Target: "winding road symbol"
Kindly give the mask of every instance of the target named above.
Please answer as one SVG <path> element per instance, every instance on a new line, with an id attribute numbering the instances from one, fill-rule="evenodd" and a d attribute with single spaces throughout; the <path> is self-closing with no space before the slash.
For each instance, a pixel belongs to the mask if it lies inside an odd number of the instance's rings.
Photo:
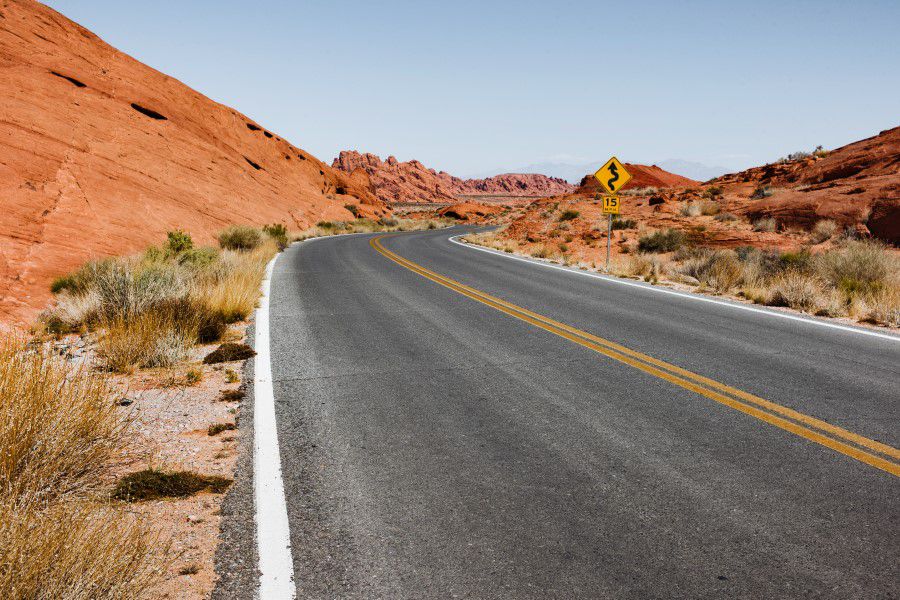
<path id="1" fill-rule="evenodd" d="M 631 180 L 631 176 L 623 165 L 616 157 L 612 157 L 593 175 L 607 193 L 614 194 Z"/>
<path id="2" fill-rule="evenodd" d="M 615 183 L 619 178 L 618 169 L 617 165 L 614 163 L 609 165 L 608 170 L 613 176 L 607 181 L 607 185 L 611 191 L 615 191 Z"/>

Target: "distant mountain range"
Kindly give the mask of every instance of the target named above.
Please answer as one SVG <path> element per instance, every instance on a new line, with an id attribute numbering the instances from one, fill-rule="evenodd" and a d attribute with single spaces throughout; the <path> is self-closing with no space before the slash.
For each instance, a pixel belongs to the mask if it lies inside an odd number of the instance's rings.
<path id="1" fill-rule="evenodd" d="M 474 177 L 485 178 L 505 173 L 537 173 L 560 178 L 577 185 L 584 175 L 591 173 L 603 165 L 604 159 L 583 164 L 559 162 L 545 162 L 535 163 L 520 167 L 498 169 L 478 174 Z M 678 159 L 669 159 L 654 163 L 666 171 L 699 181 L 705 181 L 730 172 L 728 168 L 720 166 L 711 166 L 701 163 Z"/>

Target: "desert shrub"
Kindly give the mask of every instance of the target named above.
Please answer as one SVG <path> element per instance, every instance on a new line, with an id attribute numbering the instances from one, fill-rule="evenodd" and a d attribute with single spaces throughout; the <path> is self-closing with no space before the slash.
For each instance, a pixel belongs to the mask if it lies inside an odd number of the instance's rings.
<path id="1" fill-rule="evenodd" d="M 536 246 L 531 249 L 530 253 L 532 257 L 541 258 L 547 258 L 550 253 L 546 246 L 542 244 Z"/>
<path id="2" fill-rule="evenodd" d="M 168 472 L 151 468 L 130 474 L 122 478 L 118 483 L 112 495 L 114 499 L 130 502 L 167 498 L 188 497 L 203 491 L 210 491 L 214 493 L 224 493 L 233 481 L 219 476 L 203 475 L 185 471 Z"/>
<path id="3" fill-rule="evenodd" d="M 739 217 L 729 212 L 720 212 L 714 216 L 714 220 L 721 222 L 731 222 L 738 221 Z"/>
<path id="4" fill-rule="evenodd" d="M 779 269 L 783 271 L 788 270 L 805 273 L 810 271 L 812 263 L 812 256 L 808 249 L 802 249 L 796 252 L 784 252 L 777 255 Z"/>
<path id="5" fill-rule="evenodd" d="M 665 230 L 658 231 L 642 236 L 638 240 L 638 248 L 640 252 L 653 253 L 672 252 L 687 243 L 687 235 L 682 231 L 670 228 Z"/>
<path id="6" fill-rule="evenodd" d="M 773 191 L 770 186 L 765 185 L 761 185 L 756 187 L 750 197 L 752 199 L 763 199 L 769 197 L 773 195 Z"/>
<path id="7" fill-rule="evenodd" d="M 815 265 L 817 273 L 833 286 L 849 295 L 872 293 L 882 288 L 898 276 L 898 266 L 897 261 L 882 244 L 874 241 L 850 241 L 844 247 L 817 255 Z"/>
<path id="8" fill-rule="evenodd" d="M 223 249 L 243 251 L 251 250 L 259 246 L 262 240 L 262 235 L 258 229 L 248 226 L 235 225 L 228 228 L 219 233 L 218 240 L 220 245 Z"/>
<path id="9" fill-rule="evenodd" d="M 203 381 L 203 370 L 194 368 L 187 371 L 185 375 L 185 382 L 189 385 L 196 385 Z"/>
<path id="10" fill-rule="evenodd" d="M 700 210 L 701 214 L 707 216 L 711 216 L 715 215 L 719 213 L 721 209 L 719 203 L 715 201 L 711 200 L 705 200 L 700 203 Z"/>
<path id="11" fill-rule="evenodd" d="M 819 244 L 832 238 L 838 230 L 838 224 L 831 220 L 820 220 L 815 225 L 810 235 L 810 241 L 814 244 Z"/>
<path id="12" fill-rule="evenodd" d="M 236 429 L 235 423 L 216 423 L 209 426 L 207 431 L 209 436 L 215 436 L 225 431 L 232 431 Z"/>
<path id="13" fill-rule="evenodd" d="M 107 463 L 123 446 L 125 424 L 115 411 L 112 388 L 106 378 L 74 366 L 41 350 L 27 351 L 22 343 L 10 339 L 0 342 L 0 449 L 0 496 L 12 497 L 27 496 L 46 501 L 65 495 L 82 492 L 97 485 L 97 475 Z"/>
<path id="14" fill-rule="evenodd" d="M 389 228 L 397 227 L 400 223 L 399 219 L 385 217 L 381 217 L 378 221 L 379 225 Z"/>
<path id="15" fill-rule="evenodd" d="M 576 210 L 564 210 L 559 217 L 559 221 L 567 221 L 576 219 L 580 216 L 580 212 Z"/>
<path id="16" fill-rule="evenodd" d="M 754 231 L 761 232 L 775 232 L 777 229 L 777 221 L 773 218 L 762 218 L 757 220 L 753 223 L 753 227 Z"/>
<path id="17" fill-rule="evenodd" d="M 191 236 L 187 233 L 180 230 L 176 230 L 167 232 L 167 249 L 173 254 L 177 255 L 193 248 L 193 242 Z"/>
<path id="18" fill-rule="evenodd" d="M 214 263 L 219 258 L 219 252 L 213 248 L 203 247 L 205 248 L 194 248 L 181 252 L 177 258 L 178 264 L 182 265 L 192 270 L 198 270 Z"/>
<path id="19" fill-rule="evenodd" d="M 787 271 L 773 280 L 771 286 L 771 295 L 769 303 L 776 306 L 785 306 L 805 312 L 815 312 L 825 295 L 825 291 L 821 282 L 818 278 L 795 271 Z"/>
<path id="20" fill-rule="evenodd" d="M 873 292 L 864 299 L 865 309 L 864 319 L 870 322 L 881 325 L 891 327 L 900 327 L 900 286 L 896 285 L 892 285 L 884 287 Z"/>
<path id="21" fill-rule="evenodd" d="M 359 213 L 359 209 L 358 205 L 352 203 L 344 204 L 344 208 L 353 214 L 354 217 L 357 217 Z"/>
<path id="22" fill-rule="evenodd" d="M 117 318 L 104 323 L 105 329 L 98 342 L 98 353 L 108 371 L 127 373 L 137 368 L 170 367 L 188 356 L 189 350 L 196 340 L 196 331 L 176 321 L 169 315 L 158 312 L 148 312 L 129 319 Z"/>
<path id="23" fill-rule="evenodd" d="M 784 163 L 797 161 L 805 159 L 811 157 L 812 153 L 805 151 L 798 151 L 791 153 L 780 159 L 779 163 L 780 162 Z"/>
<path id="24" fill-rule="evenodd" d="M 612 230 L 620 230 L 633 229 L 637 227 L 637 222 L 633 219 L 625 219 L 618 216 L 614 216 L 611 224 Z"/>
<path id="25" fill-rule="evenodd" d="M 263 232 L 275 242 L 279 250 L 283 250 L 288 246 L 289 242 L 287 228 L 282 224 L 275 223 L 270 225 L 263 225 Z"/>
<path id="26" fill-rule="evenodd" d="M 225 379 L 226 383 L 236 383 L 240 381 L 240 377 L 236 371 L 232 369 L 225 369 Z"/>
<path id="27" fill-rule="evenodd" d="M 699 204 L 694 202 L 689 202 L 683 204 L 680 209 L 679 214 L 685 217 L 695 217 L 701 215 L 701 208 Z"/>
<path id="28" fill-rule="evenodd" d="M 714 200 L 718 198 L 722 197 L 724 191 L 722 187 L 717 185 L 713 185 L 706 188 L 702 194 L 703 197 Z"/>
<path id="29" fill-rule="evenodd" d="M 741 283 L 743 276 L 743 267 L 736 253 L 728 250 L 714 251 L 708 250 L 701 255 L 688 260 L 681 268 L 681 272 L 698 280 L 701 284 L 714 290 L 719 293 L 727 293 Z"/>
<path id="30" fill-rule="evenodd" d="M 72 273 L 55 278 L 51 284 L 51 291 L 55 294 L 66 292 L 77 294 L 83 293 L 90 288 L 98 275 L 103 273 L 114 265 L 114 260 L 110 259 L 105 259 L 97 261 L 91 261 L 86 263 L 81 267 Z"/>

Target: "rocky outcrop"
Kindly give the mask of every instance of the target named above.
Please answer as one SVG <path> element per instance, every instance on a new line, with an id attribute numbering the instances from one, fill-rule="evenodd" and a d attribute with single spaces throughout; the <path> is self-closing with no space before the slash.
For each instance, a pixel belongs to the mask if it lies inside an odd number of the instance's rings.
<path id="1" fill-rule="evenodd" d="M 343 150 L 331 165 L 347 173 L 366 174 L 371 184 L 370 191 L 385 203 L 415 203 L 456 202 L 461 196 L 545 197 L 569 193 L 575 188 L 564 180 L 537 174 L 504 174 L 485 179 L 462 179 L 443 172 L 428 168 L 417 160 L 401 162 L 391 155 L 384 162 L 377 155 Z"/>
<path id="2" fill-rule="evenodd" d="M 828 152 L 799 159 L 767 165 L 720 177 L 712 182 L 725 190 L 726 194 L 741 197 L 746 201 L 739 211 L 752 219 L 770 217 L 787 227 L 811 228 L 818 220 L 830 219 L 845 227 L 853 228 L 895 245 L 900 245 L 900 126 Z M 753 189 L 766 187 L 771 195 L 756 200 L 752 199 Z"/>
<path id="3" fill-rule="evenodd" d="M 49 298 L 49 280 L 91 258 L 133 252 L 164 239 L 166 230 L 185 229 L 200 243 L 213 243 L 215 232 L 232 223 L 282 223 L 296 229 L 323 219 L 353 218 L 344 205 L 359 204 L 358 212 L 374 216 L 386 210 L 370 191 L 368 179 L 336 171 L 239 112 L 215 102 L 175 80 L 114 49 L 92 33 L 49 8 L 30 0 L 4 0 L 0 5 L 0 322 L 26 323 Z"/>

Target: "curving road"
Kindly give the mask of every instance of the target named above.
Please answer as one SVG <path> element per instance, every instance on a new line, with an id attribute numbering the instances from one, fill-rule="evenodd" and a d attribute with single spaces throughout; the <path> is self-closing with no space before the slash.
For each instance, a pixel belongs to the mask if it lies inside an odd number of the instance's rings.
<path id="1" fill-rule="evenodd" d="M 293 246 L 276 262 L 271 295 L 271 349 L 277 419 L 298 598 L 893 598 L 900 595 L 900 524 L 900 339 L 817 325 L 657 291 L 650 286 L 591 277 L 452 243 L 459 230 L 326 238 Z"/>

